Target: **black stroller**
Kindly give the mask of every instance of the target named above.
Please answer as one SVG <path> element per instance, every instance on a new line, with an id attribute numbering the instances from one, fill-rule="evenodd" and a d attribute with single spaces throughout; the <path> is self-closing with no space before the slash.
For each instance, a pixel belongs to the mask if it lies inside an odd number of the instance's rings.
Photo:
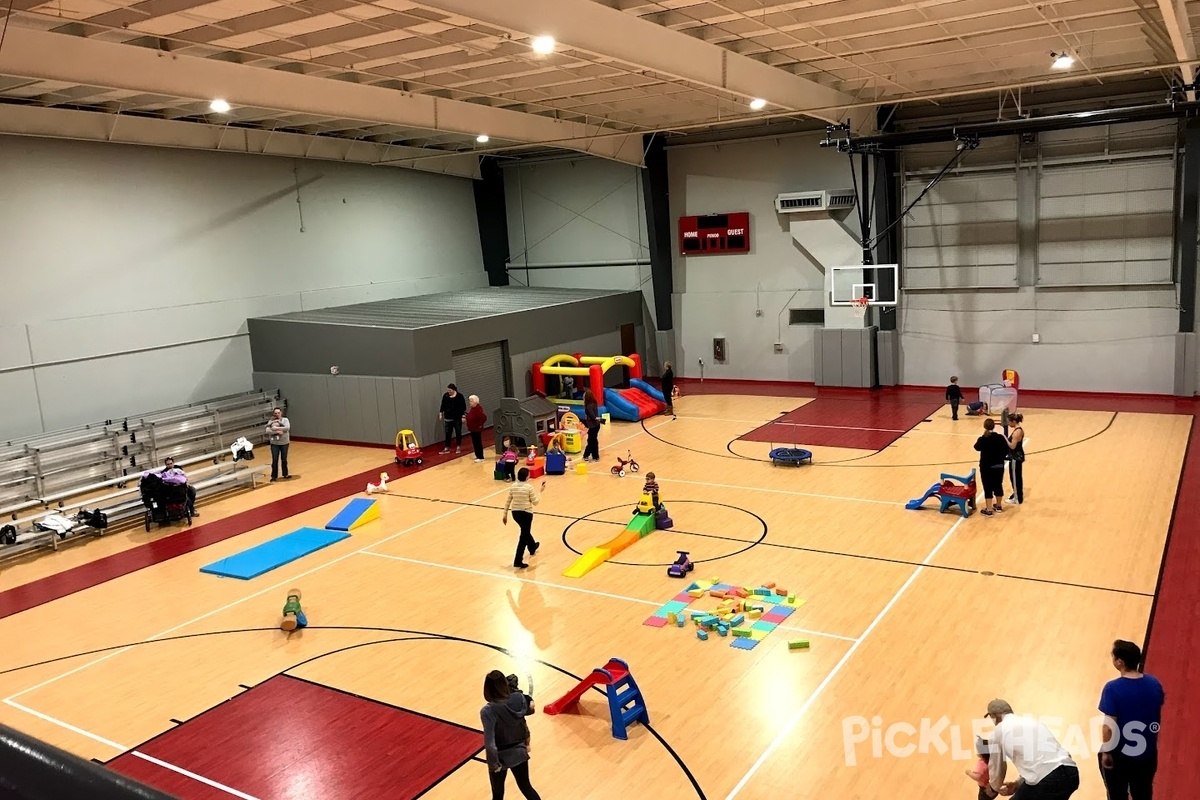
<path id="1" fill-rule="evenodd" d="M 150 532 L 152 524 L 165 525 L 178 520 L 186 519 L 188 527 L 192 525 L 192 514 L 189 504 L 186 484 L 174 484 L 165 482 L 158 473 L 149 473 L 141 478 L 139 485 L 142 501 L 146 508 L 145 517 L 145 530 Z"/>

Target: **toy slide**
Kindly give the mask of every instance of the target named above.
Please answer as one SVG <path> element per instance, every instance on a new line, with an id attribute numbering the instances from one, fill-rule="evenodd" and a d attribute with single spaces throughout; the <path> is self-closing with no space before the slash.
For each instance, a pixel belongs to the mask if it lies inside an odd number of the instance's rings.
<path id="1" fill-rule="evenodd" d="M 634 680 L 627 663 L 619 658 L 611 658 L 604 667 L 595 669 L 564 696 L 544 708 L 544 713 L 551 716 L 559 714 L 577 703 L 584 693 L 596 686 L 605 686 L 612 723 L 613 738 L 624 740 L 628 738 L 627 727 L 630 723 L 638 721 L 645 725 L 649 724 L 648 712 L 639 688 Z"/>
<path id="2" fill-rule="evenodd" d="M 662 413 L 667 408 L 663 396 L 658 390 L 641 380 L 633 379 L 630 383 L 630 388 L 625 390 L 605 389 L 604 399 L 607 410 L 611 418 L 626 421 L 635 422 Z"/>
<path id="3" fill-rule="evenodd" d="M 626 549 L 639 540 L 655 530 L 655 521 L 653 515 L 634 515 L 623 532 L 608 542 L 585 551 L 568 570 L 563 573 L 564 577 L 580 578 L 610 558 Z"/>
<path id="4" fill-rule="evenodd" d="M 941 488 L 942 484 L 938 483 L 930 487 L 930 489 L 920 498 L 908 501 L 906 504 L 906 509 L 913 510 L 920 508 L 928 499 L 936 495 Z"/>

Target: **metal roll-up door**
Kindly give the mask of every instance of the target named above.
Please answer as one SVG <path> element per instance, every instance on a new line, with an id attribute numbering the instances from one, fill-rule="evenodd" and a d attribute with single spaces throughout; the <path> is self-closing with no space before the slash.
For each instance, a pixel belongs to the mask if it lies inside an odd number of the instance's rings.
<path id="1" fill-rule="evenodd" d="M 467 396 L 476 395 L 489 418 L 488 425 L 493 424 L 491 419 L 503 396 L 512 396 L 506 380 L 507 371 L 504 364 L 505 350 L 503 343 L 498 342 L 452 352 L 452 368 L 455 374 L 455 382 L 460 392 Z"/>

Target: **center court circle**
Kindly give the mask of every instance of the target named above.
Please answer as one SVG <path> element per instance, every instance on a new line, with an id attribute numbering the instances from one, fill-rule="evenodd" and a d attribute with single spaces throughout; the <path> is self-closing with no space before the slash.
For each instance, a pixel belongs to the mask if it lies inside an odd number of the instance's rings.
<path id="1" fill-rule="evenodd" d="M 740 507 L 708 501 L 673 500 L 664 503 L 676 526 L 670 530 L 653 532 L 650 536 L 682 536 L 696 539 L 697 550 L 702 553 L 712 553 L 715 549 L 719 554 L 701 558 L 692 558 L 693 563 L 713 562 L 746 552 L 764 541 L 768 533 L 768 524 L 759 515 Z M 572 521 L 563 529 L 562 542 L 571 551 L 580 556 L 587 549 L 604 543 L 619 534 L 619 517 L 608 513 L 625 509 L 632 518 L 633 505 L 627 503 L 595 510 Z M 627 560 L 610 559 L 604 563 L 627 566 L 668 567 L 675 561 L 641 561 L 629 560 L 638 550 L 637 544 L 620 554 Z M 586 522 L 598 522 L 612 531 L 588 532 L 586 541 L 576 526 Z M 600 515 L 609 515 L 601 520 Z"/>

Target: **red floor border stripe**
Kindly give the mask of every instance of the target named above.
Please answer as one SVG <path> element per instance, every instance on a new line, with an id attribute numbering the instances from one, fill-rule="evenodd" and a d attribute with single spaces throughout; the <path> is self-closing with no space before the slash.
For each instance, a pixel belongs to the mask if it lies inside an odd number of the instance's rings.
<path id="1" fill-rule="evenodd" d="M 1200 697 L 1200 685 L 1189 680 L 1193 663 L 1200 663 L 1200 625 L 1195 624 L 1200 604 L 1200 584 L 1193 577 L 1200 572 L 1200 450 L 1200 400 L 1161 395 L 1095 394 L 1022 389 L 1020 393 L 1023 407 L 1189 415 L 1193 416 L 1192 433 L 1185 456 L 1147 636 L 1148 669 L 1163 680 L 1167 693 L 1157 790 L 1164 797 L 1187 797 L 1200 782 L 1200 760 L 1191 755 L 1200 744 L 1200 721 L 1194 720 L 1192 697 Z M 377 469 L 213 523 L 102 559 L 104 566 L 93 571 L 92 563 L 0 593 L 0 619 L 27 610 L 291 515 L 323 493 L 332 495 L 306 506 L 311 508 L 354 493 L 381 470 Z M 677 380 L 683 394 L 731 394 L 801 397 L 867 394 L 879 400 L 927 397 L 942 390 L 936 387 L 891 387 L 877 390 L 829 389 L 802 383 L 710 379 L 706 381 L 683 378 Z M 450 460 L 443 456 L 428 456 L 425 468 Z"/>
<path id="2" fill-rule="evenodd" d="M 400 468 L 392 461 L 368 471 L 273 501 L 230 517 L 199 525 L 142 545 L 0 592 L 0 619 L 22 612 L 225 540 L 335 501 L 362 492 L 367 482 L 377 481 L 380 472 L 387 471 L 398 479 L 464 456 L 432 452 L 437 444 L 423 449 L 424 464 L 419 467 Z M 485 449 L 490 445 L 491 436 L 488 430 L 484 436 Z"/>

